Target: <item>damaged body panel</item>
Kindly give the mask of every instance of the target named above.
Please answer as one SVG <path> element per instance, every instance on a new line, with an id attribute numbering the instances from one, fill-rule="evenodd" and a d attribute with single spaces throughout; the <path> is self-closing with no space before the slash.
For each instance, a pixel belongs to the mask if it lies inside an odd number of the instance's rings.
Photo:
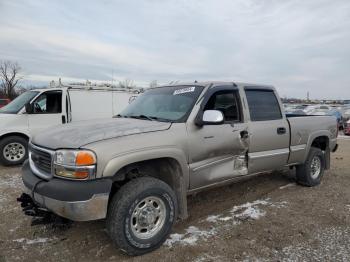
<path id="1" fill-rule="evenodd" d="M 234 124 L 228 123 L 220 126 L 219 130 L 215 125 L 204 126 L 203 129 L 191 130 L 189 137 L 190 176 L 190 189 L 194 189 L 225 180 L 238 176 L 247 175 L 248 173 L 246 156 L 249 146 L 249 138 L 243 138 L 240 133 L 247 129 L 247 125 L 243 123 L 238 123 Z"/>
<path id="2" fill-rule="evenodd" d="M 22 177 L 27 194 L 19 198 L 26 215 L 43 215 L 47 211 L 75 221 L 86 221 L 106 218 L 108 233 L 121 248 L 131 254 L 143 254 L 162 244 L 153 239 L 158 238 L 162 241 L 168 237 L 162 233 L 170 231 L 175 220 L 188 218 L 187 195 L 209 188 L 244 179 L 258 173 L 276 170 L 289 166 L 295 166 L 299 174 L 298 178 L 303 184 L 316 185 L 320 180 L 324 170 L 329 168 L 330 152 L 336 150 L 336 119 L 330 116 L 297 118 L 286 116 L 277 93 L 273 87 L 229 82 L 209 82 L 167 86 L 150 89 L 141 95 L 122 112 L 112 119 L 74 123 L 48 130 L 32 138 L 29 146 L 30 158 L 23 166 Z M 310 170 L 315 172 L 312 177 L 302 177 Z M 123 230 L 115 231 L 116 223 Z M 312 167 L 304 167 L 311 162 Z"/>

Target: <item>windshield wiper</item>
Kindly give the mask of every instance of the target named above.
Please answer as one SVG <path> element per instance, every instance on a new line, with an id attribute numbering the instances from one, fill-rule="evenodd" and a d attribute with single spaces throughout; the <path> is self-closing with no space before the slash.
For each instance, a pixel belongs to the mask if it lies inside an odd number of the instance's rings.
<path id="1" fill-rule="evenodd" d="M 171 120 L 163 118 L 161 118 L 153 116 L 147 116 L 142 114 L 140 115 L 125 115 L 117 114 L 119 115 L 115 115 L 114 118 L 129 118 L 140 119 L 152 121 L 169 122 L 171 122 Z"/>
<path id="2" fill-rule="evenodd" d="M 134 116 L 136 115 L 133 115 L 129 116 L 125 116 L 128 117 L 138 119 L 148 119 L 146 120 L 152 121 L 157 120 L 157 117 L 151 117 L 144 115 L 138 115 Z"/>

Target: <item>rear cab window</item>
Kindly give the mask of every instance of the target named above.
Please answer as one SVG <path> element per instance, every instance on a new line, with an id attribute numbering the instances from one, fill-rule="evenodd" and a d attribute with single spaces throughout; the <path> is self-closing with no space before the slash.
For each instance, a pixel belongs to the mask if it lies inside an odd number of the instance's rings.
<path id="1" fill-rule="evenodd" d="M 282 119 L 282 114 L 278 100 L 273 90 L 263 89 L 246 88 L 245 92 L 248 104 L 250 115 L 251 121 L 266 121 Z"/>

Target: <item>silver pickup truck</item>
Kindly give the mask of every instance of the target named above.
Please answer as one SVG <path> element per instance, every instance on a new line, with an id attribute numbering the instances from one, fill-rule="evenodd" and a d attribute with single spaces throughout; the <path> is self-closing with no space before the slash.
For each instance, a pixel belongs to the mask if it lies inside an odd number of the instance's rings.
<path id="1" fill-rule="evenodd" d="M 23 181 L 27 192 L 19 198 L 26 213 L 34 216 L 46 210 L 74 221 L 105 219 L 109 236 L 120 249 L 131 255 L 139 255 L 156 249 L 165 241 L 177 219 L 184 219 L 188 216 L 187 195 L 212 187 L 239 180 L 246 177 L 287 167 L 296 168 L 296 181 L 304 186 L 314 186 L 320 183 L 324 170 L 330 168 L 330 152 L 337 150 L 337 124 L 335 118 L 328 116 L 286 116 L 274 87 L 232 82 L 217 82 L 197 83 L 167 86 L 150 89 L 140 96 L 119 115 L 112 119 L 92 121 L 69 124 L 43 132 L 32 139 L 29 146 L 29 159 L 23 166 Z"/>

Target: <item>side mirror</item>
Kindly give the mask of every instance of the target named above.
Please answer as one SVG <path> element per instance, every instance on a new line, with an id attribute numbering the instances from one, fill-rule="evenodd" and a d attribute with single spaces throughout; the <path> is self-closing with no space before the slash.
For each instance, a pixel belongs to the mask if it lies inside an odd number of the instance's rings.
<path id="1" fill-rule="evenodd" d="M 224 117 L 222 112 L 218 110 L 205 110 L 203 114 L 202 121 L 203 125 L 219 125 L 223 123 L 224 123 Z"/>
<path id="2" fill-rule="evenodd" d="M 25 105 L 25 110 L 27 114 L 32 114 L 33 112 L 33 108 L 32 104 L 28 103 L 26 104 Z"/>

